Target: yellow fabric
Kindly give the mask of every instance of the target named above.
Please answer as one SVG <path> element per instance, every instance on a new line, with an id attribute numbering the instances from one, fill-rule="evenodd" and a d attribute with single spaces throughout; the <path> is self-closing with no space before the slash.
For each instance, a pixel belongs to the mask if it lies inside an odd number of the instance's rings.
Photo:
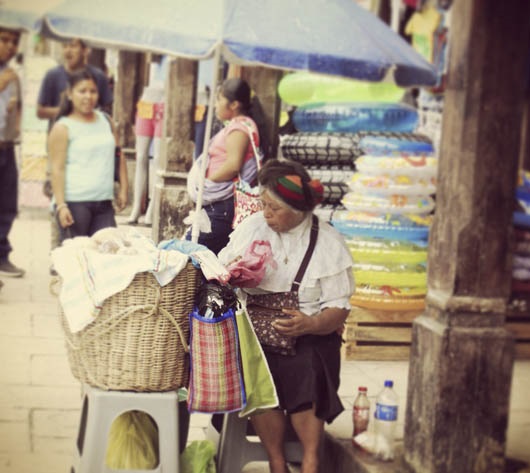
<path id="1" fill-rule="evenodd" d="M 201 122 L 204 118 L 206 111 L 206 106 L 204 105 L 196 105 L 195 110 L 194 122 Z"/>
<path id="2" fill-rule="evenodd" d="M 412 45 L 422 56 L 430 62 L 433 63 L 434 43 L 434 34 L 440 24 L 441 19 L 441 15 L 435 7 L 431 6 L 427 6 L 420 12 L 414 13 L 408 22 L 405 28 L 405 33 L 412 36 Z"/>
<path id="3" fill-rule="evenodd" d="M 149 102 L 139 101 L 137 105 L 137 113 L 139 118 L 148 119 L 152 119 L 154 116 L 154 104 Z"/>
<path id="4" fill-rule="evenodd" d="M 109 468 L 118 470 L 122 469 L 129 470 L 150 470 L 156 468 L 159 462 L 158 447 L 158 431 L 156 426 L 149 415 L 141 411 L 128 411 L 119 416 L 113 423 L 110 430 L 106 458 L 106 464 Z"/>
<path id="5" fill-rule="evenodd" d="M 245 388 L 247 399 L 245 407 L 240 411 L 239 415 L 241 418 L 258 412 L 256 411 L 277 407 L 279 403 L 273 380 L 265 357 L 261 346 L 255 334 L 250 320 L 245 310 L 239 310 L 236 315 L 236 319 L 239 335 L 241 358 Z"/>

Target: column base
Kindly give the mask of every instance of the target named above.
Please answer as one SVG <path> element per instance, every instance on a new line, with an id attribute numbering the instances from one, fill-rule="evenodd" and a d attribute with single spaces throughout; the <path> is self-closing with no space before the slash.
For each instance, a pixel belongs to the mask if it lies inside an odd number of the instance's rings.
<path id="1" fill-rule="evenodd" d="M 443 317 L 432 318 L 424 315 L 417 318 L 413 324 L 409 373 L 408 398 L 405 424 L 404 457 L 406 464 L 416 473 L 502 473 L 504 469 L 504 459 L 514 353 L 514 343 L 512 335 L 502 325 L 494 327 L 471 327 L 451 326 L 442 321 Z"/>

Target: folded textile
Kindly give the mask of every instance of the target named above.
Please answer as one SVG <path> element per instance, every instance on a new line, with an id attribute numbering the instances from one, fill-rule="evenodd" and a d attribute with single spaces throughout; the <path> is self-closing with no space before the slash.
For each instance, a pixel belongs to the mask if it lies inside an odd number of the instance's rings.
<path id="1" fill-rule="evenodd" d="M 222 265 L 215 254 L 210 250 L 201 250 L 191 254 L 192 257 L 199 262 L 201 270 L 205 278 L 209 281 L 213 279 L 217 280 L 225 285 L 230 278 L 230 274 L 226 268 Z"/>
<path id="2" fill-rule="evenodd" d="M 101 253 L 94 249 L 81 247 L 72 244 L 56 248 L 52 253 L 52 260 L 55 268 L 62 280 L 62 284 L 59 299 L 71 332 L 77 332 L 81 330 L 93 321 L 99 313 L 102 305 L 107 298 L 125 289 L 131 282 L 137 273 L 148 271 L 152 273 L 160 285 L 164 286 L 173 280 L 176 275 L 184 268 L 189 258 L 185 254 L 170 250 L 159 250 L 155 246 L 149 251 L 144 248 L 133 255 Z"/>
<path id="3" fill-rule="evenodd" d="M 158 248 L 176 250 L 189 255 L 195 267 L 201 269 L 202 272 L 206 280 L 210 281 L 214 279 L 224 284 L 228 282 L 230 276 L 227 270 L 220 262 L 215 254 L 204 245 L 186 240 L 173 239 L 171 240 L 165 240 L 158 244 Z"/>
<path id="4" fill-rule="evenodd" d="M 276 407 L 279 403 L 277 394 L 273 379 L 262 347 L 259 342 L 253 329 L 252 324 L 245 310 L 239 310 L 236 314 L 236 318 L 239 340 L 241 361 L 244 379 L 244 384 L 246 395 L 246 403 L 240 412 L 238 416 L 243 417 Z"/>

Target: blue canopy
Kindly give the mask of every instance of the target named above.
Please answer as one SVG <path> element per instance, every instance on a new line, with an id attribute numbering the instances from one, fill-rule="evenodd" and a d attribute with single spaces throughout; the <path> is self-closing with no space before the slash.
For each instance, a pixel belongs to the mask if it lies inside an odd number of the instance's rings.
<path id="1" fill-rule="evenodd" d="M 403 87 L 436 85 L 435 69 L 405 41 L 378 18 L 358 5 L 352 0 L 126 0 L 66 0 L 55 8 L 50 9 L 36 26 L 42 34 L 59 39 L 80 38 L 93 45 L 157 53 L 200 60 L 215 57 L 214 75 L 218 73 L 221 56 L 230 63 L 248 65 L 261 65 L 288 70 L 301 70 L 371 81 L 391 80 Z M 211 131 L 214 94 L 210 94 L 210 103 L 205 134 L 205 148 Z M 197 216 L 202 206 L 202 190 L 207 161 L 203 159 L 201 191 L 197 197 L 196 208 Z M 199 232 L 197 221 L 193 221 L 192 240 L 197 241 Z"/>
<path id="2" fill-rule="evenodd" d="M 212 57 L 217 48 L 228 62 L 247 65 L 263 65 L 289 70 L 304 70 L 371 81 L 382 81 L 389 71 L 398 85 L 405 87 L 436 84 L 435 69 L 417 53 L 410 45 L 373 14 L 360 7 L 352 0 L 129 0 L 125 2 L 117 0 L 67 0 L 48 11 L 39 27 L 45 35 L 57 38 L 79 37 L 95 45 L 151 52 L 198 59 Z"/>

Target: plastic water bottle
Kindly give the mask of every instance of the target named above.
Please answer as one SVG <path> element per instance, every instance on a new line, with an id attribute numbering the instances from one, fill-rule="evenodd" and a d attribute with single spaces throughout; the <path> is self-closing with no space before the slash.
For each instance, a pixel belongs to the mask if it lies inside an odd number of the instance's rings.
<path id="1" fill-rule="evenodd" d="M 394 457 L 394 448 L 395 434 L 398 416 L 398 397 L 393 388 L 393 380 L 385 380 L 383 389 L 378 395 L 376 399 L 375 420 L 376 448 L 376 456 L 381 459 L 386 460 L 392 460 Z"/>
<path id="2" fill-rule="evenodd" d="M 370 403 L 367 396 L 367 387 L 358 387 L 358 394 L 354 402 L 353 407 L 353 423 L 354 427 L 353 432 L 353 437 L 367 430 L 368 426 L 369 420 Z"/>

